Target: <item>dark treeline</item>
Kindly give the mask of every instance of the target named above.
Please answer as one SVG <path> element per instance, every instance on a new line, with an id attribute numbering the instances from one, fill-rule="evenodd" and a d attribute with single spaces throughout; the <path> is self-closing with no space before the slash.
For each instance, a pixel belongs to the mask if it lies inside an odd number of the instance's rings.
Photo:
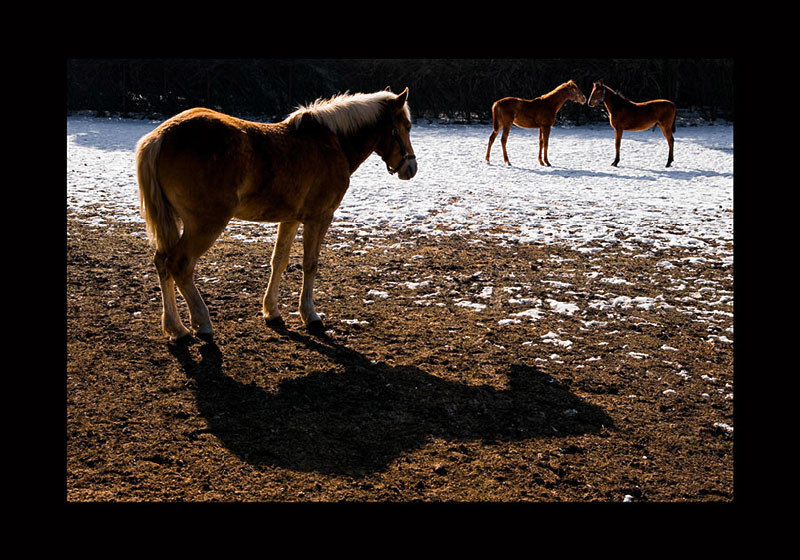
<path id="1" fill-rule="evenodd" d="M 594 79 L 602 79 L 634 102 L 663 97 L 675 101 L 680 111 L 690 111 L 705 119 L 724 118 L 732 121 L 734 112 L 733 59 L 305 59 L 73 59 L 67 61 L 67 111 L 88 110 L 115 114 L 154 117 L 168 116 L 190 107 L 205 106 L 235 115 L 270 120 L 280 120 L 299 105 L 342 92 L 373 92 L 389 86 L 397 92 L 408 86 L 411 94 L 409 101 L 414 119 L 490 120 L 492 102 L 506 96 L 533 98 L 548 92 L 569 79 L 575 80 L 588 99 Z M 578 124 L 606 119 L 603 111 L 567 102 L 559 114 L 560 121 Z"/>

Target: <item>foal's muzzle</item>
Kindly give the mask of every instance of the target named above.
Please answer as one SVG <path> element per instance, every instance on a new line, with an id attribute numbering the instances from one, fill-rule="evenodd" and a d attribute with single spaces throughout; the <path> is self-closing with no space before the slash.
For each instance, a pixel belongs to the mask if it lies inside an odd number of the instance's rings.
<path id="1" fill-rule="evenodd" d="M 415 154 L 406 154 L 397 168 L 392 169 L 387 162 L 387 169 L 390 174 L 397 173 L 400 180 L 408 180 L 415 176 L 417 169 L 417 164 Z"/>

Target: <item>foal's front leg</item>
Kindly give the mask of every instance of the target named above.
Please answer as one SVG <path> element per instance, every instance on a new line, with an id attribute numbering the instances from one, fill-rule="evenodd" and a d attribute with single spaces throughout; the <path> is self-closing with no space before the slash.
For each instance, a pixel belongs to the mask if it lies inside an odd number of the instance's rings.
<path id="1" fill-rule="evenodd" d="M 263 302 L 263 314 L 268 324 L 278 325 L 282 323 L 278 302 L 278 295 L 280 279 L 288 264 L 290 250 L 300 224 L 300 222 L 284 222 L 279 224 L 276 240 L 271 261 L 271 274 Z"/>
<path id="2" fill-rule="evenodd" d="M 611 165 L 616 167 L 618 165 L 620 158 L 620 150 L 622 134 L 623 132 L 622 128 L 618 128 L 620 129 L 615 129 L 615 151 L 616 153 L 615 158 Z"/>
<path id="3" fill-rule="evenodd" d="M 541 165 L 547 166 L 551 166 L 548 159 L 549 137 L 551 128 L 542 126 L 539 130 L 539 156 L 538 160 Z"/>
<path id="4" fill-rule="evenodd" d="M 313 330 L 321 329 L 323 325 L 322 320 L 316 312 L 313 299 L 313 287 L 318 268 L 319 255 L 322 243 L 332 218 L 332 214 L 317 220 L 304 222 L 303 234 L 303 284 L 299 307 L 301 317 L 306 327 Z"/>

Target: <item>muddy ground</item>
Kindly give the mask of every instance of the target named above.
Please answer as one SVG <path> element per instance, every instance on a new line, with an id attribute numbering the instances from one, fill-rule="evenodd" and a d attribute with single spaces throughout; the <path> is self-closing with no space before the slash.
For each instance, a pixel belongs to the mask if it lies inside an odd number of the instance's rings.
<path id="1" fill-rule="evenodd" d="M 730 266 L 683 249 L 580 252 L 566 247 L 499 242 L 498 238 L 396 234 L 371 239 L 332 227 L 323 250 L 315 300 L 328 328 L 324 333 L 307 333 L 295 312 L 301 277 L 299 238 L 280 289 L 286 328 L 268 328 L 259 314 L 268 276 L 271 239 L 247 244 L 227 231 L 197 266 L 198 286 L 211 310 L 215 338 L 170 344 L 160 333 L 160 292 L 142 224 L 111 223 L 100 228 L 87 225 L 69 212 L 66 243 L 65 486 L 67 502 L 239 501 L 276 502 L 519 502 L 641 502 L 734 501 L 733 274 Z"/>

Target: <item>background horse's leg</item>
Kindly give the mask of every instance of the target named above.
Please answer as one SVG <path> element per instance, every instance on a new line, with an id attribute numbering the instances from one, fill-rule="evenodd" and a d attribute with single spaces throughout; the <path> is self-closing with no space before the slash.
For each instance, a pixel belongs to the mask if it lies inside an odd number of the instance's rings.
<path id="1" fill-rule="evenodd" d="M 166 266 L 166 255 L 156 251 L 154 262 L 158 273 L 162 297 L 162 332 L 173 340 L 175 340 L 191 334 L 191 331 L 183 325 L 178 315 L 174 281 Z"/>
<path id="2" fill-rule="evenodd" d="M 539 128 L 539 163 L 542 165 L 551 166 L 548 159 L 549 138 L 551 129 L 552 128 L 548 126 L 544 126 Z"/>
<path id="3" fill-rule="evenodd" d="M 621 140 L 623 132 L 622 128 L 615 128 L 615 150 L 616 154 L 615 159 L 611 165 L 616 167 L 620 159 L 620 150 Z"/>
<path id="4" fill-rule="evenodd" d="M 184 219 L 184 231 L 178 243 L 167 258 L 167 266 L 189 308 L 191 325 L 197 335 L 208 337 L 212 336 L 213 332 L 208 309 L 193 280 L 195 266 L 198 260 L 213 244 L 227 225 L 227 220 L 214 226 L 204 225 L 200 228 L 190 220 Z"/>
<path id="5" fill-rule="evenodd" d="M 499 129 L 495 129 L 491 134 L 489 140 L 485 159 L 488 164 L 490 160 L 490 154 L 493 143 L 496 138 Z"/>
<path id="6" fill-rule="evenodd" d="M 300 315 L 306 327 L 310 329 L 317 329 L 322 327 L 322 322 L 314 307 L 313 296 L 314 283 L 318 268 L 318 262 L 321 245 L 332 218 L 332 214 L 317 220 L 304 222 L 303 235 L 303 285 L 300 300 Z"/>
<path id="7" fill-rule="evenodd" d="M 507 152 L 506 146 L 507 140 L 510 130 L 512 123 L 507 123 L 509 124 L 503 126 L 503 131 L 501 137 L 501 143 L 503 152 L 504 160 L 506 164 L 510 165 L 510 163 Z"/>
<path id="8" fill-rule="evenodd" d="M 280 279 L 288 263 L 291 245 L 295 238 L 300 222 L 283 222 L 279 224 L 274 248 L 271 260 L 271 272 L 266 292 L 263 301 L 263 314 L 268 324 L 281 324 L 282 322 L 278 305 L 278 291 Z"/>
<path id="9" fill-rule="evenodd" d="M 659 127 L 660 127 L 667 141 L 669 149 L 668 158 L 667 162 L 665 167 L 670 167 L 673 160 L 674 137 L 672 132 L 670 128 L 671 125 L 659 123 Z"/>

